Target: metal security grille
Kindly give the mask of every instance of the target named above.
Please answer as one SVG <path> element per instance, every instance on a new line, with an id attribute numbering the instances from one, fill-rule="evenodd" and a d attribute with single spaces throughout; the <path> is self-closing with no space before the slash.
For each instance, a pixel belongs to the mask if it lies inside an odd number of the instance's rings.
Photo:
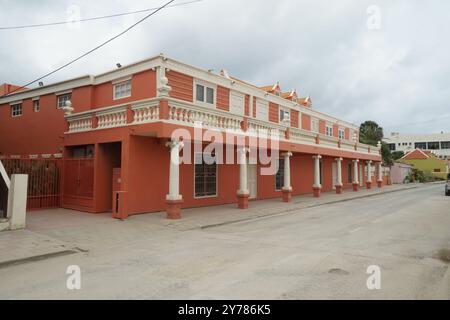
<path id="1" fill-rule="evenodd" d="M 6 171 L 11 178 L 11 174 L 28 174 L 27 209 L 28 210 L 47 208 L 54 208 L 60 206 L 60 182 L 62 163 L 62 159 L 54 158 L 38 158 L 34 159 L 22 158 L 19 159 L 7 158 L 2 160 Z"/>
<path id="2" fill-rule="evenodd" d="M 276 176 L 276 189 L 277 191 L 282 190 L 283 184 L 284 186 L 284 159 L 279 159 L 278 162 L 278 170 Z"/>
<path id="3" fill-rule="evenodd" d="M 204 197 L 215 196 L 217 193 L 217 166 L 215 162 L 211 161 L 207 161 L 208 163 L 205 162 L 201 154 L 197 154 L 195 162 L 195 197 Z M 211 157 L 214 158 L 214 155 Z"/>

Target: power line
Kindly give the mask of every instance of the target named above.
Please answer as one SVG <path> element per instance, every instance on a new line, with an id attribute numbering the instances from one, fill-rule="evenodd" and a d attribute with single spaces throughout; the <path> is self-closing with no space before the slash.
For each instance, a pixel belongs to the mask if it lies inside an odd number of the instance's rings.
<path id="1" fill-rule="evenodd" d="M 119 13 L 115 14 L 108 15 L 89 18 L 81 19 L 72 22 L 84 22 L 89 21 L 99 20 L 118 17 L 123 16 L 130 15 L 147 12 L 156 10 L 158 7 L 150 8 L 136 11 Z M 36 24 L 26 25 L 12 26 L 0 27 L 0 30 L 11 30 L 20 29 L 35 28 L 51 26 L 64 25 L 73 21 L 58 21 L 57 22 L 53 22 Z M 192 0 L 194 1 L 189 1 L 171 5 L 166 7 L 168 8 L 172 7 L 176 7 L 190 4 L 203 1 L 201 0 Z"/>
<path id="2" fill-rule="evenodd" d="M 60 67 L 34 80 L 22 86 L 15 89 L 8 93 L 1 96 L 0 97 L 4 97 L 9 95 L 15 92 L 25 88 L 30 85 L 43 79 L 53 74 L 70 65 L 86 56 L 102 47 L 123 35 L 147 19 L 166 7 L 171 3 L 176 0 L 171 0 L 162 6 L 156 9 L 152 12 L 129 27 L 115 36 L 107 40 L 101 44 L 83 54 Z"/>

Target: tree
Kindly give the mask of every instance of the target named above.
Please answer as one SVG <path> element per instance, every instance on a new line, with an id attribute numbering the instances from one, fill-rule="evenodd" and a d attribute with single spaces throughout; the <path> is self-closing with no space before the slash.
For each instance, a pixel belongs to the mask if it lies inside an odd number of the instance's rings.
<path id="1" fill-rule="evenodd" d="M 362 143 L 376 146 L 378 142 L 382 140 L 384 136 L 383 132 L 383 128 L 378 125 L 375 121 L 366 121 L 360 125 L 360 142 Z"/>
<path id="2" fill-rule="evenodd" d="M 393 160 L 396 161 L 400 159 L 405 155 L 403 151 L 395 151 L 391 153 L 392 157 Z"/>
<path id="3" fill-rule="evenodd" d="M 381 141 L 384 137 L 383 128 L 378 125 L 375 121 L 369 121 L 366 121 L 360 125 L 360 142 L 366 144 L 370 145 L 377 146 L 378 142 L 382 142 L 381 149 L 381 153 L 384 165 L 389 166 L 393 166 L 393 160 L 391 152 L 387 144 Z"/>

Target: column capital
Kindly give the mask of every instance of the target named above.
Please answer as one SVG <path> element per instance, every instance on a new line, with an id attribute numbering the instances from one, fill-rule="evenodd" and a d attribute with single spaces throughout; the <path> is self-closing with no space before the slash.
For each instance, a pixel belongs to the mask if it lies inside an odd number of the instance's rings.
<path id="1" fill-rule="evenodd" d="M 239 148 L 238 151 L 241 155 L 244 154 L 250 153 L 250 148 L 244 147 L 243 148 Z"/>
<path id="2" fill-rule="evenodd" d="M 182 141 L 173 139 L 173 140 L 167 142 L 165 145 L 171 149 L 178 147 L 181 149 L 184 147 L 184 142 Z"/>
<path id="3" fill-rule="evenodd" d="M 335 161 L 340 162 L 344 161 L 343 160 L 343 158 L 341 157 L 339 158 L 335 158 Z"/>
<path id="4" fill-rule="evenodd" d="M 359 163 L 360 160 L 358 159 L 356 159 L 351 161 L 354 163 Z"/>
<path id="5" fill-rule="evenodd" d="M 311 157 L 315 160 L 318 159 L 318 160 L 322 159 L 322 156 L 320 155 L 315 155 Z"/>
<path id="6" fill-rule="evenodd" d="M 374 162 L 371 160 L 367 160 L 366 162 L 367 164 L 371 164 Z"/>
<path id="7" fill-rule="evenodd" d="M 293 153 L 291 152 L 286 152 L 281 154 L 283 155 L 281 156 L 286 157 L 292 157 L 293 155 Z"/>

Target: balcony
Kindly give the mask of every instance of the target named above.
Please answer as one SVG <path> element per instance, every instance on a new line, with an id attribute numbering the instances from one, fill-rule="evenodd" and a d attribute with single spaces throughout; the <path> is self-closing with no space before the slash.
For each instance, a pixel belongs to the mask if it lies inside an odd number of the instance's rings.
<path id="1" fill-rule="evenodd" d="M 268 137 L 284 142 L 297 145 L 318 147 L 376 156 L 380 155 L 380 148 L 324 135 L 280 124 L 232 114 L 226 111 L 198 106 L 192 103 L 167 97 L 168 105 L 165 110 L 160 110 L 160 97 L 134 103 L 104 108 L 66 115 L 66 119 L 68 123 L 68 130 L 65 134 L 71 134 L 147 124 L 156 123 L 174 124 L 182 126 L 193 127 L 201 124 L 202 128 L 247 136 Z"/>

